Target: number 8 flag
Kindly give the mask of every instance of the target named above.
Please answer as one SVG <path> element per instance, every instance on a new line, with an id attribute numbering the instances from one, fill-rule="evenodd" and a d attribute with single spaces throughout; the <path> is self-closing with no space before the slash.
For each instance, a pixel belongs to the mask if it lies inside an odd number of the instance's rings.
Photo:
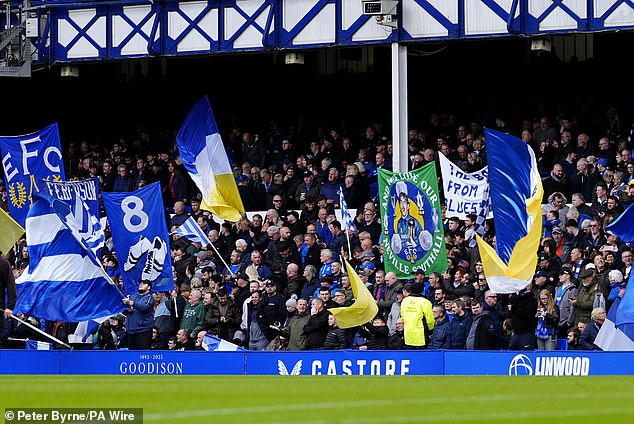
<path id="1" fill-rule="evenodd" d="M 118 260 L 118 265 L 122 275 L 125 294 L 137 293 L 140 280 L 149 280 L 152 284 L 152 291 L 171 291 L 173 287 L 173 276 L 168 233 L 162 201 L 160 183 L 156 182 L 134 192 L 114 193 L 102 193 L 114 245 Z"/>

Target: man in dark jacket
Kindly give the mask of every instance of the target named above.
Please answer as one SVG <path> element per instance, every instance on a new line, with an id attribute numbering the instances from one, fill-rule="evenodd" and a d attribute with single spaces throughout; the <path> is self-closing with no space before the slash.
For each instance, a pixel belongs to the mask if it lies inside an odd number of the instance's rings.
<path id="1" fill-rule="evenodd" d="M 388 350 L 405 350 L 406 348 L 404 337 L 404 324 L 403 319 L 399 317 L 395 323 L 396 330 L 388 339 Z"/>
<path id="2" fill-rule="evenodd" d="M 228 295 L 224 288 L 219 288 L 217 295 L 217 303 L 216 305 L 219 311 L 219 332 L 220 338 L 231 342 L 236 331 L 240 329 L 242 311 Z"/>
<path id="3" fill-rule="evenodd" d="M 387 350 L 389 330 L 383 317 L 379 314 L 374 318 L 372 322 L 361 326 L 359 330 L 362 336 L 366 338 L 367 342 L 365 346 L 367 350 Z"/>
<path id="4" fill-rule="evenodd" d="M 129 313 L 127 321 L 128 341 L 128 346 L 129 350 L 149 350 L 151 346 L 152 331 L 154 320 L 154 298 L 150 292 L 152 285 L 150 281 L 146 280 L 142 280 L 139 285 L 139 293 L 130 295 L 123 299 L 123 303 L 129 307 Z"/>
<path id="5" fill-rule="evenodd" d="M 536 341 L 535 334 L 537 323 L 536 313 L 537 309 L 537 302 L 532 292 L 532 283 L 529 283 L 523 291 L 511 297 L 511 314 L 512 326 L 514 333 L 509 345 L 509 350 L 534 350 Z"/>
<path id="6" fill-rule="evenodd" d="M 601 327 L 605 321 L 606 317 L 606 311 L 602 308 L 594 308 L 591 314 L 591 321 L 586 327 L 581 335 L 579 339 L 579 345 L 581 349 L 586 350 L 603 350 L 594 343 L 597 336 L 599 332 Z"/>
<path id="7" fill-rule="evenodd" d="M 465 349 L 465 344 L 473 322 L 473 317 L 470 310 L 466 309 L 465 302 L 461 299 L 456 299 L 453 304 L 453 310 L 454 316 L 451 322 L 451 332 L 452 334 L 451 349 Z"/>
<path id="8" fill-rule="evenodd" d="M 465 346 L 466 350 L 494 350 L 498 348 L 498 342 L 499 338 L 498 334 L 499 330 L 497 329 L 493 320 L 490 316 L 489 313 L 483 310 L 481 300 L 475 300 L 472 305 L 473 321 L 469 332 L 467 338 Z"/>
<path id="9" fill-rule="evenodd" d="M 11 267 L 8 261 L 2 257 L 0 257 L 0 308 L 3 312 L 4 318 L 9 319 L 12 315 L 17 298 L 17 294 L 15 282 Z M 2 334 L 4 323 L 4 319 L 0 319 L 0 334 Z"/>
<path id="10" fill-rule="evenodd" d="M 329 329 L 328 318 L 329 312 L 324 307 L 323 299 L 317 298 L 313 298 L 311 301 L 311 316 L 304 328 L 304 334 L 308 335 L 307 345 L 307 349 L 312 350 L 324 349 L 325 340 Z"/>
<path id="11" fill-rule="evenodd" d="M 452 343 L 451 324 L 445 312 L 446 312 L 444 305 L 437 305 L 433 307 L 433 312 L 435 320 L 435 324 L 431 339 L 429 346 L 429 349 L 450 349 Z"/>
<path id="12" fill-rule="evenodd" d="M 315 234 L 309 233 L 304 236 L 304 244 L 301 249 L 302 263 L 303 267 L 306 267 L 308 265 L 312 265 L 319 270 L 321 266 L 320 255 L 320 249 L 316 242 L 316 238 Z"/>
<path id="13" fill-rule="evenodd" d="M 271 325 L 280 326 L 286 321 L 287 314 L 286 303 L 286 299 L 281 294 L 277 293 L 277 285 L 275 282 L 268 280 L 265 287 L 266 293 L 262 300 L 258 319 L 261 324 L 262 330 L 269 340 L 272 340 L 276 335 L 270 328 Z"/>

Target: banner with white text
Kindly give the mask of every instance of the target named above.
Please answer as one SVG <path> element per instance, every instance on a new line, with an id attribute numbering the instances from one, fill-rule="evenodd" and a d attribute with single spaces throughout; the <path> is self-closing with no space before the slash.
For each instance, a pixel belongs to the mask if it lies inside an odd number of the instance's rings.
<path id="1" fill-rule="evenodd" d="M 446 217 L 457 217 L 464 220 L 468 214 L 479 214 L 484 197 L 488 195 L 488 166 L 482 169 L 473 173 L 466 173 L 439 152 L 438 154 L 440 162 L 441 168 L 446 207 Z"/>

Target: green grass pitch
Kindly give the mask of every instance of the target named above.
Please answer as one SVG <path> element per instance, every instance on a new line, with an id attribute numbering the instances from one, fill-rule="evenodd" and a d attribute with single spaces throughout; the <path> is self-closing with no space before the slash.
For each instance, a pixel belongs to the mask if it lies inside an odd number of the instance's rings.
<path id="1" fill-rule="evenodd" d="M 140 407 L 144 409 L 144 423 L 295 423 L 300 424 L 343 423 L 356 424 L 377 423 L 576 423 L 634 423 L 634 377 L 497 377 L 475 376 L 197 376 L 5 376 L 1 377 L 3 388 L 0 401 L 3 407 L 78 407 L 85 408 L 104 407 L 113 408 Z"/>

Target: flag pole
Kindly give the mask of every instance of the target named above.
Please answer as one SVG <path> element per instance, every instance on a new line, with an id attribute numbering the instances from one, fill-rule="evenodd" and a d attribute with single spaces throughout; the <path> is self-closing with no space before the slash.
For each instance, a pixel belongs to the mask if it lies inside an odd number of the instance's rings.
<path id="1" fill-rule="evenodd" d="M 234 277 L 236 277 L 236 274 L 231 271 L 231 269 L 219 252 L 213 244 L 214 243 L 210 243 L 211 246 L 226 268 L 230 274 Z"/>
<path id="2" fill-rule="evenodd" d="M 72 350 L 72 347 L 51 335 L 47 333 L 27 322 L 19 318 L 15 315 L 11 315 L 11 318 L 21 323 L 34 330 L 40 334 L 54 341 L 59 344 L 64 346 Z"/>

